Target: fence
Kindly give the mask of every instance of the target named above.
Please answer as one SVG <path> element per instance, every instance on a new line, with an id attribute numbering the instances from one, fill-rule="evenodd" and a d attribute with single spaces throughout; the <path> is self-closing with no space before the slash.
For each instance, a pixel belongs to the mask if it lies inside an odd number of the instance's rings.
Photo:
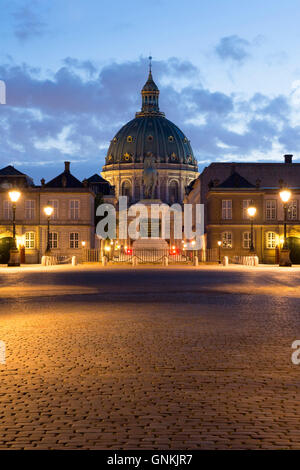
<path id="1" fill-rule="evenodd" d="M 131 249 L 126 252 L 119 252 L 108 251 L 103 253 L 107 257 L 109 262 L 124 263 L 131 263 L 133 258 L 136 257 L 138 263 L 162 263 L 164 258 L 167 257 L 169 263 L 188 263 L 194 261 L 195 256 L 198 256 L 200 261 L 206 257 L 197 251 L 187 251 L 176 249 L 177 250 L 169 249 L 152 249 L 146 248 L 140 249 Z M 101 262 L 102 258 L 102 254 L 100 249 L 83 249 L 81 258 L 83 262 Z"/>

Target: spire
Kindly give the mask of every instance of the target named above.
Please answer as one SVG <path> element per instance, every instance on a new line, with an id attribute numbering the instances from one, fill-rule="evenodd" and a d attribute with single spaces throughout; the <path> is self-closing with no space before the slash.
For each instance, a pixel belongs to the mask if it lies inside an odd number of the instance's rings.
<path id="1" fill-rule="evenodd" d="M 142 108 L 141 113 L 137 113 L 137 115 L 151 114 L 155 114 L 164 115 L 159 110 L 159 90 L 156 84 L 153 79 L 152 72 L 152 57 L 150 54 L 149 59 L 149 73 L 148 78 L 141 92 L 142 96 Z"/>

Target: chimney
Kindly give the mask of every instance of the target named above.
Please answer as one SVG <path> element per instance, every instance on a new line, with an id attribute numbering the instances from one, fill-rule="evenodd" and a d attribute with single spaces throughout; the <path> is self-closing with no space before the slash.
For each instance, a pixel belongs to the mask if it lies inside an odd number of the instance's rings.
<path id="1" fill-rule="evenodd" d="M 44 186 L 45 184 L 45 179 L 43 178 L 39 181 L 41 181 L 41 185 Z"/>
<path id="2" fill-rule="evenodd" d="M 293 155 L 291 154 L 286 154 L 284 155 L 285 163 L 286 164 L 292 164 Z"/>
<path id="3" fill-rule="evenodd" d="M 68 161 L 66 161 L 64 162 L 65 166 L 65 171 L 66 173 L 70 173 L 70 162 Z"/>

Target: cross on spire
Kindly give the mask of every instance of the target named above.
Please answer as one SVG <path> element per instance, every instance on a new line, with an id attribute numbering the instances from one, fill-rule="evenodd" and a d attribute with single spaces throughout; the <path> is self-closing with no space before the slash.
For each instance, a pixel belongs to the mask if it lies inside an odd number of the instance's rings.
<path id="1" fill-rule="evenodd" d="M 151 73 L 152 69 L 152 57 L 150 54 L 149 59 L 149 73 Z"/>

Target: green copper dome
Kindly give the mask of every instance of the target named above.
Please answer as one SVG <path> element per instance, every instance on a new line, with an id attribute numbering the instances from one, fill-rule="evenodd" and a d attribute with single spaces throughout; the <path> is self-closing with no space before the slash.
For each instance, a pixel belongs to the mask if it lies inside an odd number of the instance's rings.
<path id="1" fill-rule="evenodd" d="M 159 90 L 153 79 L 151 69 L 150 69 L 148 78 L 141 92 L 142 96 L 142 108 L 140 112 L 136 113 L 136 117 L 122 127 L 111 141 L 106 158 L 106 166 L 110 165 L 134 163 L 143 163 L 144 157 L 150 152 L 154 155 L 157 163 L 171 163 L 175 165 L 188 165 L 192 170 L 197 170 L 197 164 L 189 141 L 182 131 L 173 123 L 165 118 L 165 114 L 159 111 Z"/>

